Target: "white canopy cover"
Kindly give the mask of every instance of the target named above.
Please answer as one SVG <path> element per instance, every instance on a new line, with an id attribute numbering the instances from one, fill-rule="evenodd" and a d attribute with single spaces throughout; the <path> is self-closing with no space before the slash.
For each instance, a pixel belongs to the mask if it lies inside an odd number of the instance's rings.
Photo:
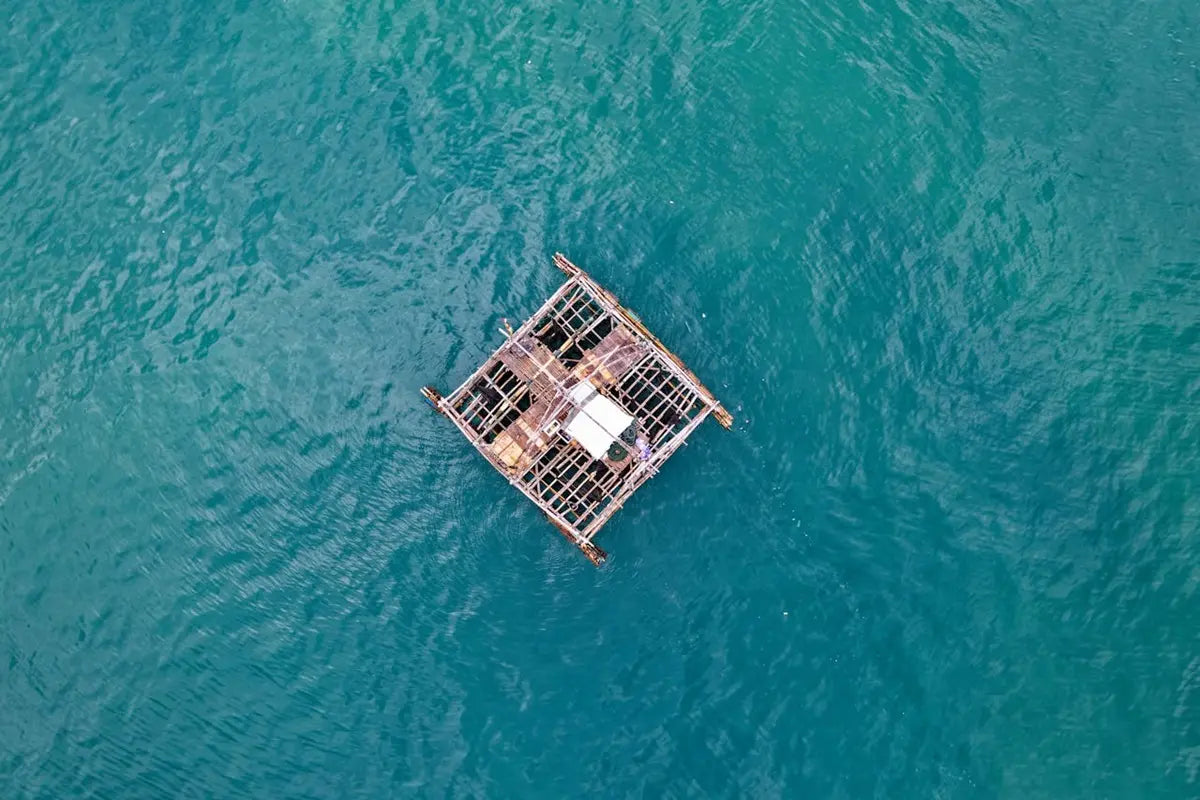
<path id="1" fill-rule="evenodd" d="M 571 398 L 578 405 L 578 410 L 566 426 L 566 433 L 581 444 L 594 459 L 603 458 L 614 441 L 634 422 L 634 418 L 605 396 L 601 395 L 587 382 L 582 382 L 571 390 Z"/>

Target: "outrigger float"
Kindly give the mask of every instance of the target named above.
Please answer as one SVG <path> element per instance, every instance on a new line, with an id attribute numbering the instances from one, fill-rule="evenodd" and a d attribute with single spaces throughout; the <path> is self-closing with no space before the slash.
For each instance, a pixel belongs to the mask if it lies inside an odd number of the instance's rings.
<path id="1" fill-rule="evenodd" d="M 516 331 L 505 323 L 506 341 L 452 393 L 444 397 L 428 385 L 421 392 L 437 411 L 447 417 L 501 474 L 545 513 L 556 528 L 598 567 L 608 556 L 593 540 L 601 528 L 710 414 L 728 430 L 733 418 L 696 376 L 647 329 L 637 316 L 562 254 L 556 254 L 553 263 L 567 275 L 567 281 Z"/>

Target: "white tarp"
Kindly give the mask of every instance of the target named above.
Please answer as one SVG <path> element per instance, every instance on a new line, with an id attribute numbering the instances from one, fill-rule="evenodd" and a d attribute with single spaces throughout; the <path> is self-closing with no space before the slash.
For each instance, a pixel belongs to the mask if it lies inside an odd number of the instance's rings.
<path id="1" fill-rule="evenodd" d="M 579 403 L 579 409 L 566 427 L 567 434 L 580 443 L 594 459 L 602 458 L 619 435 L 633 423 L 634 419 L 608 398 L 595 392 L 594 388 L 585 382 L 575 387 L 571 393 L 572 399 Z"/>
<path id="2" fill-rule="evenodd" d="M 588 415 L 579 411 L 566 427 L 568 435 L 583 446 L 594 459 L 603 458 L 616 437 L 611 435 Z"/>
<path id="3" fill-rule="evenodd" d="M 593 396 L 597 394 L 595 387 L 589 382 L 585 380 L 575 385 L 569 392 L 570 399 L 577 407 L 581 407 Z"/>

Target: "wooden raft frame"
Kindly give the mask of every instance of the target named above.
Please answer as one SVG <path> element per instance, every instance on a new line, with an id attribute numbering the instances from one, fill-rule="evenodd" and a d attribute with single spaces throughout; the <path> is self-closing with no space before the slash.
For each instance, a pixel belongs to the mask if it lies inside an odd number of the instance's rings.
<path id="1" fill-rule="evenodd" d="M 421 392 L 436 410 L 452 421 L 474 447 L 514 486 L 536 504 L 565 537 L 578 546 L 597 567 L 603 564 L 608 555 L 592 542 L 599 530 L 710 414 L 728 430 L 733 418 L 691 371 L 652 334 L 632 311 L 559 252 L 553 263 L 568 276 L 566 281 L 518 330 L 506 329 L 506 341 L 452 393 L 444 397 L 429 385 Z M 596 460 L 562 428 L 575 409 L 568 392 L 584 381 L 636 419 L 639 443 Z"/>

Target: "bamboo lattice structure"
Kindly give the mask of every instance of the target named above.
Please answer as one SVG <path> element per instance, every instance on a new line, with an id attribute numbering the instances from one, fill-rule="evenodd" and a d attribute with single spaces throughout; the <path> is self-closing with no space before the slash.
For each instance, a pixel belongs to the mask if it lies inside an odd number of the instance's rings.
<path id="1" fill-rule="evenodd" d="M 608 555 L 592 542 L 599 530 L 710 414 L 727 429 L 732 427 L 732 418 L 695 375 L 607 290 L 559 253 L 553 263 L 567 275 L 567 281 L 517 330 L 508 329 L 506 341 L 452 393 L 444 397 L 431 386 L 421 392 L 511 484 L 533 501 L 568 540 L 576 544 L 595 565 L 601 565 Z M 609 422 L 617 418 L 623 426 L 631 417 L 633 422 L 618 432 Z M 593 416 L 609 426 L 593 424 Z"/>

